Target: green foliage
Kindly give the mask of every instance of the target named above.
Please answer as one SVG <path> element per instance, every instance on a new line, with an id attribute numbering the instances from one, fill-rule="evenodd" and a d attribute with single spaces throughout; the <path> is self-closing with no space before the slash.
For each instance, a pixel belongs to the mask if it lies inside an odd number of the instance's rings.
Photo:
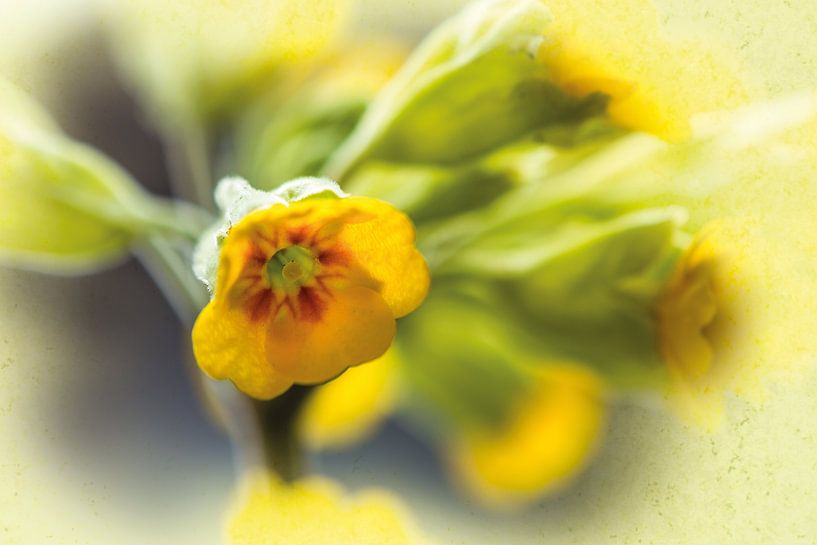
<path id="1" fill-rule="evenodd" d="M 504 174 L 469 163 L 458 167 L 442 167 L 425 165 L 395 164 L 371 161 L 366 163 L 345 186 L 351 193 L 373 197 L 389 202 L 409 215 L 417 226 L 443 219 L 487 205 L 513 186 L 513 180 Z"/>
<path id="2" fill-rule="evenodd" d="M 100 265 L 125 253 L 131 236 L 128 226 L 130 214 L 124 204 L 128 201 L 129 190 L 123 181 L 125 175 L 97 154 L 60 136 L 47 114 L 21 93 L 4 83 L 0 97 L 3 106 L 0 121 L 0 232 L 0 253 L 5 261 L 13 264 L 63 272 L 80 271 Z"/>
<path id="3" fill-rule="evenodd" d="M 663 375 L 658 355 L 653 312 L 657 298 L 671 273 L 686 240 L 679 232 L 679 215 L 675 209 L 651 209 L 625 214 L 592 227 L 582 226 L 575 233 L 555 232 L 551 235 L 560 239 L 552 248 L 543 241 L 544 250 L 525 264 L 531 266 L 525 276 L 518 276 L 518 270 L 508 277 L 500 266 L 498 283 L 506 303 L 515 313 L 517 322 L 528 328 L 540 341 L 544 352 L 569 361 L 576 361 L 593 366 L 612 384 L 621 387 L 652 385 Z"/>
<path id="4" fill-rule="evenodd" d="M 252 108 L 243 116 L 236 137 L 234 157 L 230 168 L 238 172 L 260 189 L 269 190 L 293 178 L 308 176 L 321 171 L 327 160 L 352 131 L 364 110 L 367 103 L 360 97 L 340 97 L 332 101 L 306 90 L 286 100 L 266 100 Z"/>
<path id="5" fill-rule="evenodd" d="M 175 233 L 196 230 L 188 225 L 197 222 L 196 212 L 184 207 L 178 208 L 151 198 L 142 191 L 126 172 L 100 153 L 61 134 L 46 112 L 17 89 L 6 83 L 0 83 L 0 213 L 0 259 L 6 264 L 56 273 L 79 273 L 91 271 L 125 255 L 136 237 L 157 232 Z"/>
<path id="6" fill-rule="evenodd" d="M 0 187 L 0 260 L 13 265 L 63 273 L 88 271 L 125 255 L 132 237 L 132 230 L 127 227 L 127 219 L 120 216 L 122 211 L 111 205 L 93 190 L 80 192 L 65 187 L 65 180 L 80 180 L 87 186 L 97 186 L 98 179 L 83 165 L 69 162 L 64 158 L 49 157 L 47 163 L 35 152 L 26 150 L 27 158 L 16 157 L 17 161 L 29 163 L 10 172 L 4 167 Z M 3 160 L 11 159 L 9 154 L 3 153 Z"/>
<path id="7" fill-rule="evenodd" d="M 514 400 L 522 398 L 531 386 L 532 379 L 527 367 L 535 363 L 530 340 L 525 338 L 525 330 L 517 327 L 503 312 L 503 306 L 495 306 L 483 284 L 466 281 L 436 288 L 420 309 L 400 322 L 397 348 L 401 356 L 401 374 L 409 384 L 412 404 L 419 414 L 426 417 L 433 430 L 443 433 L 449 426 L 482 428 L 501 425 L 515 406 Z"/>
<path id="8" fill-rule="evenodd" d="M 568 96 L 549 81 L 546 68 L 536 60 L 536 51 L 544 36 L 549 18 L 547 11 L 542 4 L 534 0 L 515 1 L 497 0 L 475 4 L 431 33 L 369 107 L 355 131 L 328 163 L 326 173 L 341 181 L 365 160 L 382 160 L 407 163 L 431 163 L 450 164 L 476 157 L 539 128 L 576 123 L 602 113 L 606 105 L 606 97 L 595 95 L 580 99 Z"/>
<path id="9" fill-rule="evenodd" d="M 654 387 L 665 379 L 656 344 L 654 305 L 687 241 L 680 229 L 685 215 L 678 208 L 656 208 L 593 218 L 592 202 L 581 216 L 577 210 L 556 209 L 556 215 L 540 222 L 522 221 L 485 236 L 474 239 L 437 270 L 434 287 L 428 303 L 409 319 L 414 322 L 430 321 L 419 328 L 439 337 L 432 344 L 446 347 L 426 350 L 445 350 L 453 365 L 470 366 L 465 360 L 475 357 L 468 341 L 450 330 L 466 330 L 482 343 L 491 338 L 479 313 L 490 312 L 495 330 L 505 332 L 506 339 L 495 343 L 517 354 L 504 353 L 504 361 L 577 363 L 593 367 L 612 385 L 619 388 Z M 482 297 L 458 319 L 442 316 L 435 309 L 438 294 L 478 281 Z M 424 374 L 418 381 L 438 382 L 447 368 L 440 355 L 417 354 L 417 361 L 410 355 L 420 350 L 414 333 L 404 333 L 402 323 L 399 335 L 403 339 L 413 372 Z M 480 344 L 476 352 L 488 356 L 489 352 Z M 418 360 L 441 362 L 424 364 Z"/>

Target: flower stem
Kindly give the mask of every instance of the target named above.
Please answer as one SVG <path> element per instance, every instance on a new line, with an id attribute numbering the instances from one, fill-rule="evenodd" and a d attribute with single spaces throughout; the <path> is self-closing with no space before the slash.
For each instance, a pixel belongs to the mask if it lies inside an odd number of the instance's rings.
<path id="1" fill-rule="evenodd" d="M 209 210 L 213 210 L 213 190 L 214 186 L 208 158 L 210 150 L 210 138 L 206 130 L 199 121 L 189 120 L 180 125 L 177 130 L 165 135 L 164 143 L 175 193 L 201 205 Z"/>
<path id="2" fill-rule="evenodd" d="M 208 301 L 209 297 L 205 288 L 193 275 L 192 269 L 185 259 L 173 245 L 169 239 L 156 236 L 150 236 L 145 239 L 133 250 L 159 287 L 179 318 L 186 327 L 191 327 L 198 313 Z"/>
<path id="3" fill-rule="evenodd" d="M 292 481 L 303 474 L 303 455 L 301 442 L 297 436 L 296 423 L 301 407 L 311 388 L 302 386 L 294 386 L 284 394 L 274 399 L 267 401 L 252 401 L 261 434 L 261 439 L 264 452 L 265 466 L 272 469 L 286 481 Z"/>

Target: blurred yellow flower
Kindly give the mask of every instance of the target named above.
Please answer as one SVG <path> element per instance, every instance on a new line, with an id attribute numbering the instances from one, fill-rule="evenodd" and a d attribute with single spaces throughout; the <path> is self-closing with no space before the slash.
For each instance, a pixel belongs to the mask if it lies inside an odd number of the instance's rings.
<path id="1" fill-rule="evenodd" d="M 214 297 L 200 314 L 193 329 L 193 347 L 200 368 L 214 379 L 231 379 L 239 389 L 253 397 L 267 399 L 278 395 L 295 383 L 315 384 L 332 379 L 349 367 L 375 359 L 386 351 L 395 335 L 395 319 L 413 311 L 423 300 L 430 284 L 426 263 L 414 246 L 414 230 L 409 218 L 386 203 L 363 197 L 315 198 L 253 211 L 231 228 L 221 247 Z"/>
<path id="2" fill-rule="evenodd" d="M 398 399 L 397 370 L 396 351 L 392 348 L 379 358 L 365 365 L 350 369 L 336 379 L 316 389 L 306 401 L 301 413 L 298 424 L 300 436 L 306 445 L 314 449 L 343 447 L 361 440 L 376 428 L 385 417 L 393 411 Z"/>
<path id="3" fill-rule="evenodd" d="M 540 57 L 551 71 L 551 76 L 569 93 L 581 96 L 597 92 L 611 96 L 608 113 L 615 122 L 626 128 L 652 133 L 667 140 L 679 140 L 691 135 L 690 118 L 695 113 L 732 108 L 745 103 L 747 95 L 734 70 L 718 57 L 710 43 L 706 48 L 688 41 L 672 40 L 658 24 L 659 16 L 651 0 L 626 0 L 608 3 L 597 0 L 545 0 L 545 4 L 553 18 L 539 52 Z"/>
<path id="4" fill-rule="evenodd" d="M 603 384 L 589 369 L 577 366 L 553 366 L 540 369 L 535 387 L 528 398 L 520 400 L 514 412 L 504 425 L 498 429 L 486 429 L 464 434 L 454 445 L 450 452 L 452 465 L 466 487 L 487 503 L 501 507 L 527 502 L 559 489 L 566 484 L 582 470 L 597 444 L 605 418 Z"/>
<path id="5" fill-rule="evenodd" d="M 326 479 L 314 478 L 299 481 L 289 485 L 267 473 L 258 473 L 247 476 L 242 491 L 232 507 L 227 526 L 228 544 L 233 545 L 418 545 L 430 543 L 420 535 L 404 508 L 394 496 L 385 491 L 373 490 L 346 497 L 336 484 Z"/>
<path id="6" fill-rule="evenodd" d="M 310 91 L 328 100 L 333 98 L 358 96 L 370 100 L 391 78 L 400 69 L 408 54 L 406 47 L 397 40 L 365 38 L 357 41 L 352 41 L 344 46 L 333 50 L 324 57 L 315 75 L 314 81 L 310 81 Z"/>
<path id="7" fill-rule="evenodd" d="M 691 381 L 699 380 L 710 370 L 712 363 L 712 349 L 704 331 L 713 321 L 717 313 L 716 293 L 713 278 L 716 256 L 713 246 L 705 237 L 695 243 L 684 257 L 665 293 L 660 307 L 661 337 L 661 346 L 670 370 L 675 376 Z"/>
<path id="8" fill-rule="evenodd" d="M 737 267 L 725 227 L 720 224 L 712 224 L 702 229 L 681 259 L 660 300 L 658 308 L 658 324 L 659 346 L 670 376 L 669 394 L 670 400 L 683 417 L 705 428 L 713 428 L 719 424 L 723 411 L 723 395 L 734 369 L 728 368 L 728 359 L 721 354 L 716 358 L 716 351 L 725 348 L 728 352 L 738 321 L 732 302 L 738 282 Z"/>

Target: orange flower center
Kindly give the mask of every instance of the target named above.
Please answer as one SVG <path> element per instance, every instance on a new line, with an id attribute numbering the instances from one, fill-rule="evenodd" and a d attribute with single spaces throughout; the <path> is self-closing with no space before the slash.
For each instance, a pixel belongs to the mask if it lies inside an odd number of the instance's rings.
<path id="1" fill-rule="evenodd" d="M 321 234 L 322 229 L 304 228 L 283 230 L 266 227 L 261 228 L 248 242 L 241 275 L 232 286 L 231 291 L 237 304 L 241 305 L 254 321 L 265 321 L 284 313 L 295 319 L 310 321 L 318 321 L 332 295 L 328 280 L 346 276 L 345 260 L 335 237 Z"/>

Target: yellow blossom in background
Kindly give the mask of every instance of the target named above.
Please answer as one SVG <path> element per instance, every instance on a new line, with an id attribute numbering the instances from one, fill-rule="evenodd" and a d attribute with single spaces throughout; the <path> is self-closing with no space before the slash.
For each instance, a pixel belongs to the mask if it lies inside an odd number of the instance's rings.
<path id="1" fill-rule="evenodd" d="M 703 46 L 698 42 L 672 40 L 659 25 L 659 18 L 654 4 L 648 0 L 628 0 L 611 3 L 594 0 L 545 0 L 544 4 L 553 16 L 538 55 L 551 71 L 551 77 L 567 92 L 581 96 L 600 91 L 612 98 L 607 111 L 615 122 L 626 128 L 648 132 L 669 140 L 683 139 L 691 134 L 690 118 L 696 113 L 737 107 L 747 101 L 746 93 L 738 76 L 710 44 Z"/>
<path id="2" fill-rule="evenodd" d="M 722 421 L 724 410 L 723 404 L 726 389 L 734 386 L 735 374 L 742 368 L 752 368 L 751 357 L 735 362 L 734 354 L 740 345 L 746 345 L 746 331 L 750 324 L 751 313 L 746 310 L 746 300 L 751 284 L 748 279 L 751 267 L 735 248 L 740 231 L 737 222 L 720 221 L 703 228 L 680 261 L 659 302 L 658 313 L 659 348 L 665 361 L 670 378 L 669 397 L 682 417 L 707 429 L 715 429 Z"/>
<path id="3" fill-rule="evenodd" d="M 430 545 L 416 529 L 404 508 L 394 496 L 385 491 L 373 490 L 346 497 L 338 486 L 326 479 L 310 478 L 287 485 L 271 474 L 257 473 L 246 477 L 242 490 L 232 507 L 227 526 L 228 545 Z"/>
<path id="4" fill-rule="evenodd" d="M 343 47 L 333 50 L 323 58 L 317 75 L 314 87 L 310 90 L 326 100 L 338 95 L 343 97 L 360 96 L 369 99 L 382 88 L 399 69 L 409 53 L 405 45 L 396 40 L 370 39 L 353 41 Z"/>
<path id="5" fill-rule="evenodd" d="M 395 350 L 390 348 L 383 356 L 365 365 L 350 369 L 336 379 L 317 388 L 306 401 L 301 413 L 299 423 L 299 434 L 306 445 L 312 448 L 327 448 L 347 446 L 362 439 L 374 430 L 383 419 L 395 409 L 398 398 L 397 364 Z"/>
<path id="6" fill-rule="evenodd" d="M 230 229 L 221 247 L 214 297 L 200 314 L 193 329 L 194 353 L 201 369 L 215 379 L 231 379 L 241 391 L 258 398 L 273 398 L 295 383 L 316 384 L 333 378 L 349 367 L 375 359 L 386 351 L 395 335 L 395 320 L 417 308 L 428 290 L 429 278 L 426 264 L 414 245 L 414 228 L 406 216 L 384 202 L 362 197 L 320 198 L 276 205 L 250 213 Z"/>
<path id="7" fill-rule="evenodd" d="M 541 369 L 530 396 L 520 400 L 512 414 L 501 428 L 467 432 L 455 441 L 449 455 L 454 471 L 459 475 L 464 486 L 485 502 L 500 507 L 527 502 L 559 489 L 565 485 L 581 471 L 594 451 L 605 420 L 605 403 L 602 383 L 590 370 L 577 366 L 554 366 Z"/>

